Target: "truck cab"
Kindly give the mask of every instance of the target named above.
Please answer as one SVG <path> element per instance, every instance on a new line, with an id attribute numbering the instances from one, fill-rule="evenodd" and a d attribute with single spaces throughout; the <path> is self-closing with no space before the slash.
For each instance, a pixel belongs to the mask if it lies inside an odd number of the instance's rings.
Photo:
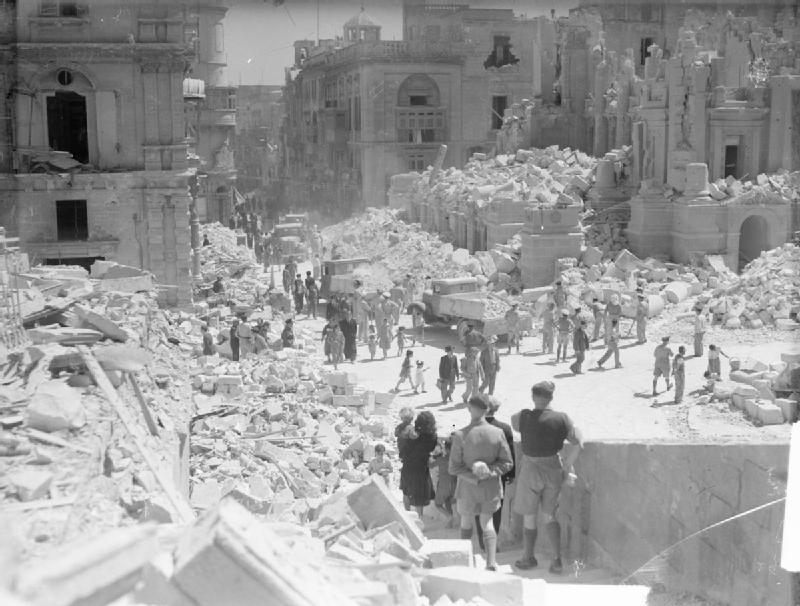
<path id="1" fill-rule="evenodd" d="M 352 273 L 358 266 L 369 263 L 368 258 L 350 258 L 348 259 L 342 259 L 323 261 L 322 268 L 321 289 L 320 294 L 321 298 L 328 299 L 331 294 L 349 294 L 355 292 L 355 286 L 352 279 Z"/>
<path id="2" fill-rule="evenodd" d="M 304 227 L 302 223 L 298 222 L 277 223 L 274 227 L 274 233 L 276 238 L 291 237 L 304 237 Z"/>

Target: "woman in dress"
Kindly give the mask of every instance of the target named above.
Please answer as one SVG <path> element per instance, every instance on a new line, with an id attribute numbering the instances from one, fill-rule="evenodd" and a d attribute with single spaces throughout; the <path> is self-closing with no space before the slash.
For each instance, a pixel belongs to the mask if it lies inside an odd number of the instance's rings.
<path id="1" fill-rule="evenodd" d="M 399 454 L 402 462 L 400 486 L 404 496 L 404 505 L 407 511 L 413 507 L 421 521 L 423 518 L 423 508 L 431 502 L 435 496 L 434 488 L 429 469 L 429 459 L 431 454 L 437 446 L 437 434 L 435 418 L 431 412 L 424 411 L 419 413 L 414 423 L 416 437 L 405 442 L 401 448 Z"/>

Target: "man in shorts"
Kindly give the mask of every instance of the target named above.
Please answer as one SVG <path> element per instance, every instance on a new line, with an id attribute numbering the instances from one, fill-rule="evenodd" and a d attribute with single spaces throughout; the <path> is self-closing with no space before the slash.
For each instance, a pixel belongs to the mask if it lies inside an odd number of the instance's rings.
<path id="1" fill-rule="evenodd" d="M 670 340 L 669 336 L 664 336 L 660 345 L 655 348 L 654 353 L 653 391 L 652 395 L 657 397 L 657 382 L 659 377 L 663 376 L 666 383 L 666 390 L 669 391 L 671 387 L 670 382 L 670 361 L 673 355 L 672 351 L 668 346 Z"/>
<path id="2" fill-rule="evenodd" d="M 505 435 L 501 429 L 488 423 L 485 418 L 488 407 L 485 397 L 479 395 L 467 401 L 471 420 L 470 424 L 454 433 L 448 468 L 450 474 L 457 477 L 455 498 L 460 516 L 461 538 L 469 541 L 472 536 L 474 519 L 477 514 L 482 529 L 486 558 L 486 569 L 496 571 L 497 534 L 493 525 L 493 515 L 501 506 L 503 491 L 501 477 L 513 468 L 513 460 Z"/>
<path id="3" fill-rule="evenodd" d="M 538 536 L 537 518 L 541 515 L 555 554 L 550 573 L 559 574 L 563 572 L 561 557 L 561 528 L 556 516 L 559 496 L 563 482 L 574 483 L 573 465 L 583 446 L 583 438 L 567 414 L 550 409 L 555 385 L 549 381 L 543 381 L 532 385 L 531 394 L 535 408 L 523 410 L 511 416 L 511 426 L 521 434 L 522 459 L 516 473 L 516 493 L 514 503 L 514 512 L 523 515 L 523 555 L 514 565 L 521 570 L 528 570 L 536 567 L 535 546 Z M 575 445 L 562 460 L 561 453 L 565 440 Z"/>

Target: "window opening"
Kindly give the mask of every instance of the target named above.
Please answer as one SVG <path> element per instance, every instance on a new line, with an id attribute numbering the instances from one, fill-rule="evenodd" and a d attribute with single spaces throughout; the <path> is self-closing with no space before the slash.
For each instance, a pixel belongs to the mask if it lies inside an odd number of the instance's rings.
<path id="1" fill-rule="evenodd" d="M 499 130 L 502 126 L 504 113 L 508 105 L 508 100 L 507 96 L 492 96 L 492 110 L 491 121 L 493 130 Z"/>
<path id="2" fill-rule="evenodd" d="M 725 148 L 724 174 L 724 178 L 731 176 L 738 179 L 739 169 L 739 145 L 726 145 Z"/>
<path id="3" fill-rule="evenodd" d="M 87 204 L 86 200 L 67 200 L 65 201 L 56 201 L 57 240 L 62 241 L 84 241 L 88 239 L 88 225 Z"/>
<path id="4" fill-rule="evenodd" d="M 58 92 L 47 98 L 48 140 L 50 146 L 53 150 L 69 152 L 76 161 L 86 164 L 89 160 L 86 105 L 85 97 L 73 92 Z"/>
<path id="5" fill-rule="evenodd" d="M 518 63 L 519 59 L 512 54 L 511 49 L 510 36 L 494 36 L 493 41 L 493 49 L 484 63 L 486 69 L 493 67 L 495 68 Z"/>

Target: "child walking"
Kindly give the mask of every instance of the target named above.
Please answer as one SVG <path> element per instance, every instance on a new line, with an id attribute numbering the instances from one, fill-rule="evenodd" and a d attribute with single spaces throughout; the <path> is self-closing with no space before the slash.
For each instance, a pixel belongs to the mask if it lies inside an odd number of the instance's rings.
<path id="1" fill-rule="evenodd" d="M 420 387 L 422 393 L 426 393 L 424 373 L 428 368 L 424 366 L 424 362 L 420 360 L 416 362 L 415 380 L 416 384 L 414 388 L 414 393 L 417 394 Z"/>
<path id="2" fill-rule="evenodd" d="M 372 360 L 374 361 L 377 350 L 377 336 L 376 329 L 374 324 L 370 324 L 368 329 L 368 333 L 367 337 L 368 341 L 368 349 Z"/>
<path id="3" fill-rule="evenodd" d="M 343 361 L 344 355 L 344 346 L 345 342 L 343 333 L 342 333 L 338 324 L 335 324 L 331 333 L 331 346 L 334 368 L 334 369 L 338 369 L 338 364 Z"/>
<path id="4" fill-rule="evenodd" d="M 378 337 L 378 343 L 383 353 L 383 359 L 387 359 L 388 351 L 390 350 L 393 337 L 391 326 L 389 323 L 388 319 L 384 318 L 380 328 L 380 333 Z"/>
<path id="5" fill-rule="evenodd" d="M 675 388 L 674 395 L 674 404 L 681 404 L 685 385 L 685 355 L 686 351 L 684 346 L 680 346 L 677 353 L 674 358 L 673 363 L 673 368 L 672 373 L 674 377 Z"/>
<path id="6" fill-rule="evenodd" d="M 397 393 L 400 389 L 400 385 L 407 379 L 412 389 L 415 387 L 411 375 L 411 368 L 413 355 L 413 351 L 408 350 L 401 366 L 401 370 L 398 382 L 394 390 Z"/>
<path id="7" fill-rule="evenodd" d="M 397 356 L 400 357 L 402 354 L 402 352 L 405 348 L 405 329 L 403 326 L 399 326 L 396 339 L 398 350 Z"/>

